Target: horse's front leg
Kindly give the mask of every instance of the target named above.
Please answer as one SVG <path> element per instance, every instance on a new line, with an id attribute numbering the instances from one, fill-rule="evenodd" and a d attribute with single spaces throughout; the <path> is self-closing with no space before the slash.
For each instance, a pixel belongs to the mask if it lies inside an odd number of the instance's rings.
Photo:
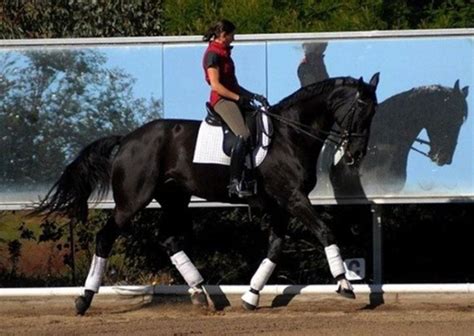
<path id="1" fill-rule="evenodd" d="M 244 308 L 248 310 L 254 310 L 258 305 L 261 291 L 267 282 L 274 270 L 277 263 L 278 263 L 283 248 L 284 240 L 288 223 L 288 214 L 280 208 L 275 207 L 270 214 L 270 229 L 269 244 L 267 256 L 261 263 L 251 280 L 249 289 L 242 297 L 242 303 Z"/>
<path id="2" fill-rule="evenodd" d="M 203 285 L 204 279 L 193 263 L 184 251 L 180 238 L 176 236 L 170 236 L 163 244 L 169 256 L 172 263 L 176 268 L 190 288 L 190 296 L 193 304 L 205 307 L 209 306 L 210 300 Z"/>
<path id="3" fill-rule="evenodd" d="M 335 239 L 331 230 L 323 220 L 317 216 L 317 214 L 307 196 L 305 196 L 302 192 L 296 191 L 287 199 L 283 199 L 279 200 L 279 204 L 283 205 L 286 204 L 287 211 L 292 215 L 298 218 L 313 232 L 324 247 L 326 256 L 332 276 L 333 276 L 338 284 L 337 293 L 345 297 L 354 299 L 355 297 L 352 286 L 345 276 L 345 270 L 339 248 L 336 244 Z"/>

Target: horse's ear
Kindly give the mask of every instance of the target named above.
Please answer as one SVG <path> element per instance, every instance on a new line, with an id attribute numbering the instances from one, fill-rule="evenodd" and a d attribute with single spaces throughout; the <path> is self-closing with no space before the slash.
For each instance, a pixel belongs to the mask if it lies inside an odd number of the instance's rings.
<path id="1" fill-rule="evenodd" d="M 378 72 L 374 74 L 370 80 L 369 84 L 375 88 L 377 88 L 379 81 L 380 72 Z"/>
<path id="2" fill-rule="evenodd" d="M 465 98 L 467 98 L 469 91 L 469 86 L 465 86 L 467 87 L 462 88 L 462 90 L 461 90 Z"/>
<path id="3" fill-rule="evenodd" d="M 454 85 L 454 89 L 457 90 L 455 91 L 460 90 L 459 82 L 459 78 L 458 81 L 457 79 Z"/>

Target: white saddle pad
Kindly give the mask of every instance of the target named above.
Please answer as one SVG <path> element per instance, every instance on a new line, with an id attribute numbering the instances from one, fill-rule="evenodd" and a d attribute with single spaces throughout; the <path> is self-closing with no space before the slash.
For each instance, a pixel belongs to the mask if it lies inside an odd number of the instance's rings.
<path id="1" fill-rule="evenodd" d="M 230 157 L 225 154 L 223 150 L 223 143 L 224 137 L 222 128 L 219 126 L 212 126 L 203 121 L 200 126 L 195 148 L 193 160 L 194 163 L 202 163 L 213 164 L 230 165 Z M 269 129 L 270 129 L 267 115 L 263 114 L 262 117 L 263 124 L 265 131 L 262 135 L 262 142 L 261 146 L 255 148 L 253 152 L 254 158 L 255 166 L 259 166 L 263 161 L 266 156 L 271 139 L 268 135 L 270 133 Z M 249 157 L 246 164 L 250 167 Z"/>

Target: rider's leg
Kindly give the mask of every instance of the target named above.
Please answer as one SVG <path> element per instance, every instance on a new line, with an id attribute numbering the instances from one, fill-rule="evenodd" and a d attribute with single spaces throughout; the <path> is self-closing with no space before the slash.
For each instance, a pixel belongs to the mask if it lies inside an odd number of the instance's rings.
<path id="1" fill-rule="evenodd" d="M 248 152 L 248 140 L 250 136 L 250 132 L 245 124 L 242 114 L 238 106 L 235 102 L 221 98 L 214 107 L 214 110 L 219 114 L 229 127 L 233 133 L 237 136 L 237 140 L 233 147 L 231 157 L 230 176 L 229 195 L 234 194 L 240 197 L 252 196 L 252 190 L 245 190 L 245 184 L 242 183 L 243 172 L 245 163 L 245 158 Z"/>
<path id="2" fill-rule="evenodd" d="M 214 107 L 215 112 L 222 118 L 229 127 L 234 134 L 238 136 L 241 136 L 245 139 L 249 139 L 250 133 L 245 123 L 242 112 L 236 102 L 230 100 L 224 99 L 220 99 Z"/>

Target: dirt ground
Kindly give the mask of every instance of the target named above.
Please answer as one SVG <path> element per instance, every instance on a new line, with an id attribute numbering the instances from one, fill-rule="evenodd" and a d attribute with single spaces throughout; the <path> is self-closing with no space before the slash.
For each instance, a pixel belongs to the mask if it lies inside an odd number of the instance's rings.
<path id="1" fill-rule="evenodd" d="M 246 311 L 240 307 L 239 296 L 221 297 L 214 297 L 218 311 L 211 311 L 193 307 L 186 297 L 140 297 L 96 296 L 92 306 L 85 316 L 75 316 L 72 297 L 54 297 L 0 298 L 0 335 L 172 335 L 176 336 L 205 335 L 346 335 L 474 335 L 474 294 L 457 295 L 437 294 L 428 295 L 400 294 L 383 295 L 384 304 L 378 304 L 381 298 L 370 299 L 368 295 L 359 297 L 355 300 L 340 299 L 336 294 L 330 295 L 269 296 L 262 297 L 259 309 L 252 312 Z"/>

